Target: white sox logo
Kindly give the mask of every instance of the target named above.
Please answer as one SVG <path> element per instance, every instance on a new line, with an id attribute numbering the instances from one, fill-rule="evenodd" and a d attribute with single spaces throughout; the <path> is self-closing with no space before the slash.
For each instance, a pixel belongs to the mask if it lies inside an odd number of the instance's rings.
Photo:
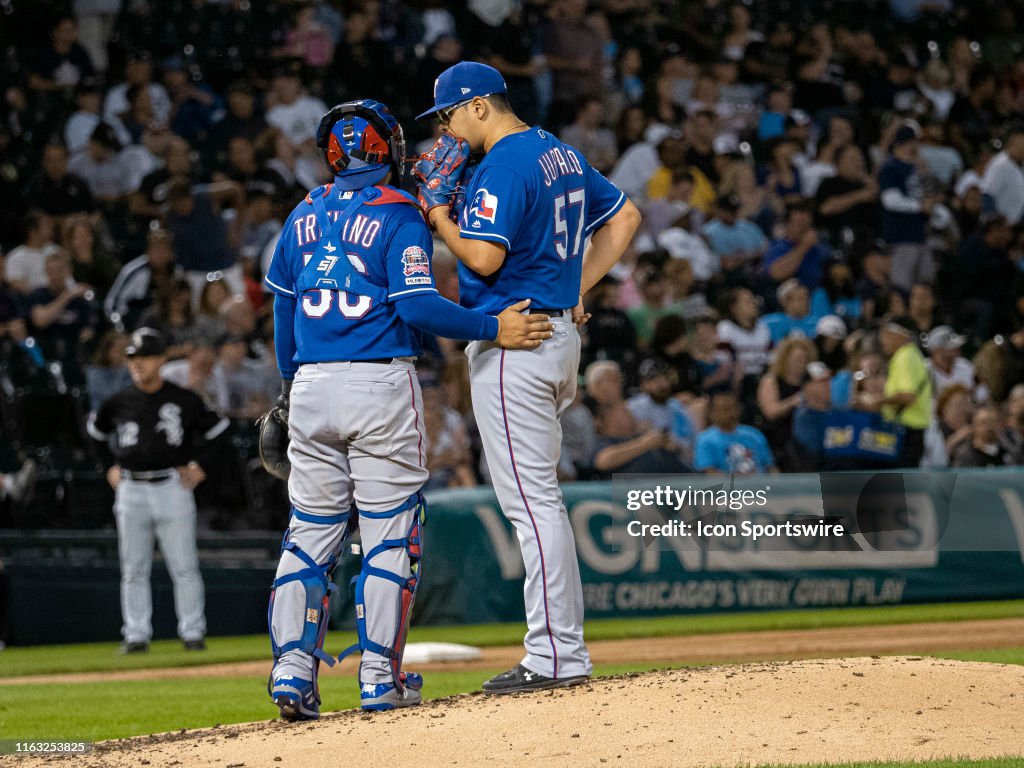
<path id="1" fill-rule="evenodd" d="M 165 439 L 170 446 L 177 447 L 181 445 L 183 438 L 183 427 L 181 417 L 181 412 L 180 407 L 172 403 L 167 403 L 160 407 L 158 412 L 160 419 L 156 427 L 156 431 L 165 433 Z"/>

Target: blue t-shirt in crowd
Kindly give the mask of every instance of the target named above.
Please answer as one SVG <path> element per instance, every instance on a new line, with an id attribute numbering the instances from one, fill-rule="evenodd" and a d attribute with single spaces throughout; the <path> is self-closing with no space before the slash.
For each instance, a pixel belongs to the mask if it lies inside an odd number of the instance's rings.
<path id="1" fill-rule="evenodd" d="M 761 229 L 751 222 L 743 219 L 738 220 L 730 226 L 719 220 L 715 219 L 705 225 L 702 231 L 709 243 L 714 253 L 720 257 L 729 257 L 740 251 L 755 252 L 762 250 L 767 244 L 767 239 Z"/>
<path id="2" fill-rule="evenodd" d="M 696 440 L 695 469 L 701 471 L 712 469 L 727 473 L 746 474 L 764 472 L 774 467 L 774 460 L 766 438 L 758 429 L 745 425 L 739 425 L 731 432 L 725 432 L 717 427 L 710 427 L 699 433 Z"/>
<path id="3" fill-rule="evenodd" d="M 839 298 L 835 303 L 830 300 L 824 288 L 819 287 L 813 291 L 811 298 L 811 314 L 820 317 L 827 315 L 836 315 L 845 320 L 859 321 L 863 313 L 863 302 L 860 297 L 846 298 Z"/>
<path id="4" fill-rule="evenodd" d="M 922 212 L 905 213 L 887 210 L 883 203 L 881 219 L 881 237 L 886 243 L 897 244 L 905 243 L 916 244 L 924 244 L 926 235 L 925 225 L 928 217 Z M 913 164 L 904 162 L 891 156 L 879 172 L 879 187 L 881 196 L 889 189 L 898 189 L 904 196 L 920 201 L 923 197 L 923 190 L 920 176 Z"/>
<path id="5" fill-rule="evenodd" d="M 829 255 L 828 251 L 819 244 L 814 246 L 806 252 L 794 276 L 809 290 L 813 290 L 820 284 L 824 265 Z M 772 263 L 779 260 L 792 250 L 796 245 L 792 240 L 785 238 L 772 242 L 763 259 L 763 269 L 767 273 Z"/>
<path id="6" fill-rule="evenodd" d="M 813 313 L 801 318 L 796 318 L 780 312 L 766 314 L 762 319 L 768 327 L 773 343 L 777 344 L 790 335 L 797 335 L 813 339 L 814 337 L 819 316 Z"/>

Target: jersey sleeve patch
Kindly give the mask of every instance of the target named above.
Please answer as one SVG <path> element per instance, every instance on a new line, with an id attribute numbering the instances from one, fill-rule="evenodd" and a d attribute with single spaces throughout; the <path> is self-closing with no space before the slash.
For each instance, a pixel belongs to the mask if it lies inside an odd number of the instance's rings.
<path id="1" fill-rule="evenodd" d="M 432 280 L 430 270 L 430 260 L 425 250 L 416 244 L 403 249 L 401 260 L 403 267 L 404 282 L 407 286 L 420 285 L 432 285 Z"/>
<path id="2" fill-rule="evenodd" d="M 471 205 L 469 211 L 470 216 L 482 220 L 495 223 L 499 201 L 497 196 L 491 193 L 485 188 L 481 188 L 475 194 Z M 480 223 L 474 222 L 468 226 L 475 228 L 480 228 Z"/>

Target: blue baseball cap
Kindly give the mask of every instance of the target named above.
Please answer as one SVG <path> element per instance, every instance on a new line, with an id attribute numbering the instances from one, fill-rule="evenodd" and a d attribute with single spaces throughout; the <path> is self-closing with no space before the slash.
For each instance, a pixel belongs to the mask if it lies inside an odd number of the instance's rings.
<path id="1" fill-rule="evenodd" d="M 496 68 L 477 62 L 460 62 L 444 71 L 436 78 L 434 88 L 434 98 L 435 104 L 432 108 L 417 116 L 417 120 L 433 115 L 439 111 L 472 99 L 478 96 L 482 97 L 499 93 L 507 93 L 507 87 L 503 77 Z"/>

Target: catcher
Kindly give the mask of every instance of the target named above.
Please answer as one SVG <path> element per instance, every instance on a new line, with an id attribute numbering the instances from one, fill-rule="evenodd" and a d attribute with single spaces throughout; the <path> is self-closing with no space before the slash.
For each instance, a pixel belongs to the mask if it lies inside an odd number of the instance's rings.
<path id="1" fill-rule="evenodd" d="M 359 673 L 361 708 L 381 711 L 420 703 L 422 676 L 402 671 L 402 653 L 421 570 L 426 505 L 421 490 L 428 476 L 424 460 L 420 390 L 413 363 L 420 350 L 420 331 L 456 339 L 489 339 L 508 349 L 534 349 L 552 334 L 546 316 L 524 314 L 529 302 L 519 302 L 494 316 L 462 308 L 438 296 L 431 270 L 432 239 L 416 200 L 397 189 L 403 167 L 405 146 L 401 127 L 385 105 L 370 99 L 339 104 L 323 116 L 316 139 L 335 182 L 313 190 L 294 210 L 284 227 L 264 282 L 274 294 L 276 356 L 283 382 L 277 406 L 261 419 L 260 454 L 269 472 L 288 479 L 291 514 L 270 599 L 269 622 L 274 664 L 267 687 L 283 718 L 294 721 L 319 717 L 318 665 L 335 663 L 324 650 L 332 572 L 348 535 L 358 525 L 362 541 L 362 571 L 354 581 L 358 643 L 342 653 L 362 651 Z M 437 171 L 438 186 L 447 182 L 442 169 Z"/>

